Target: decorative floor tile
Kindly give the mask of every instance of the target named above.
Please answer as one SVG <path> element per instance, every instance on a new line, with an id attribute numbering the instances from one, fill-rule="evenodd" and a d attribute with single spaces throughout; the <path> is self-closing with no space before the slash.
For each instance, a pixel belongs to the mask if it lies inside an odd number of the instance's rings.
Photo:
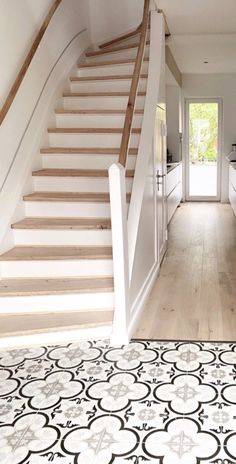
<path id="1" fill-rule="evenodd" d="M 175 341 L 170 342 L 137 340 L 124 347 L 111 347 L 106 340 L 75 343 L 67 345 L 0 351 L 0 464 L 7 464 L 215 464 L 236 464 L 236 343 L 181 342 Z"/>
<path id="2" fill-rule="evenodd" d="M 144 440 L 144 449 L 147 454 L 154 458 L 155 457 L 163 460 L 165 464 L 179 463 L 184 464 L 195 464 L 195 463 L 212 459 L 217 456 L 220 449 L 220 443 L 217 437 L 213 434 L 208 432 L 202 431 L 198 423 L 189 418 L 180 418 L 167 423 L 164 428 L 154 431 L 147 435 Z"/>
<path id="3" fill-rule="evenodd" d="M 236 378 L 236 370 L 234 366 L 230 365 L 226 365 L 219 361 L 218 361 L 210 365 L 205 366 L 196 373 L 204 382 L 214 385 L 217 389 L 221 390 L 222 387 L 235 382 Z"/>

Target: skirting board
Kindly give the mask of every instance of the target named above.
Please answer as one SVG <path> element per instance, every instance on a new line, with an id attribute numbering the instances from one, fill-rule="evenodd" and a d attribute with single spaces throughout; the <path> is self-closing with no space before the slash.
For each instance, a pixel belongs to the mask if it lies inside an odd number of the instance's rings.
<path id="1" fill-rule="evenodd" d="M 129 325 L 128 332 L 128 339 L 130 340 L 137 327 L 142 314 L 142 312 L 149 296 L 154 285 L 155 281 L 158 276 L 160 269 L 159 263 L 155 263 L 148 275 L 131 308 L 131 313 L 132 317 Z"/>

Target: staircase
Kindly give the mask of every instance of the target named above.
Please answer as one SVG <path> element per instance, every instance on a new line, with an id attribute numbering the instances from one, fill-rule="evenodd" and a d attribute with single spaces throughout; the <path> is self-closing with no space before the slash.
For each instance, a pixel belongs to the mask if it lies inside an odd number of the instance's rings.
<path id="1" fill-rule="evenodd" d="M 107 337 L 111 335 L 114 303 L 112 248 L 108 174 L 108 167 L 118 160 L 125 115 L 138 44 L 139 31 L 127 38 L 121 39 L 107 47 L 86 53 L 74 76 L 70 77 L 70 91 L 63 94 L 59 105 L 55 110 L 56 127 L 49 127 L 47 131 L 48 145 L 41 148 L 42 169 L 31 172 L 34 190 L 23 196 L 25 217 L 12 225 L 15 246 L 0 256 L 0 346 L 55 342 L 82 338 Z M 148 73 L 148 61 L 149 43 L 147 43 L 138 93 L 129 151 L 128 165 L 126 173 L 127 209 L 129 204 L 141 129 Z"/>

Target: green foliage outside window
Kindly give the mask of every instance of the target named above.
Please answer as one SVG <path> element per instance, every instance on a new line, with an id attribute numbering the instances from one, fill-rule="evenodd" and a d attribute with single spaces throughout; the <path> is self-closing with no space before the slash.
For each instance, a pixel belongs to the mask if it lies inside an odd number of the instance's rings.
<path id="1" fill-rule="evenodd" d="M 218 149 L 218 103 L 191 103 L 189 106 L 189 154 L 191 162 L 216 162 Z"/>

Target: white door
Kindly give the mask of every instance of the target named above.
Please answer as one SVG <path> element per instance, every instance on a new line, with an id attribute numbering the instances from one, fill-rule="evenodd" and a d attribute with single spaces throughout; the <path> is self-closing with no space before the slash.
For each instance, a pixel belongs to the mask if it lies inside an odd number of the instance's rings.
<path id="1" fill-rule="evenodd" d="M 156 174 L 156 193 L 157 215 L 157 244 L 158 260 L 160 264 L 165 254 L 167 244 L 167 217 L 166 208 L 167 204 L 166 199 L 166 114 L 165 110 L 160 107 L 157 107 L 156 116 L 155 142 Z"/>
<path id="2" fill-rule="evenodd" d="M 186 199 L 189 201 L 197 200 L 198 201 L 220 201 L 221 153 L 221 111 L 222 104 L 220 99 L 192 99 L 186 101 L 186 139 L 187 143 L 186 158 Z"/>

